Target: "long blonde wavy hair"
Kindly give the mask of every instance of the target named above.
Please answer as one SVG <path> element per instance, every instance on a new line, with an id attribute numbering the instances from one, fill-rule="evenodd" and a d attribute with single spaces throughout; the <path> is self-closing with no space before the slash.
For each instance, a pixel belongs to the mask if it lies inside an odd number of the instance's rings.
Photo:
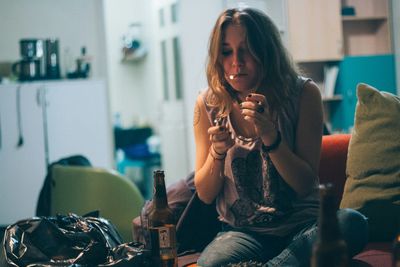
<path id="1" fill-rule="evenodd" d="M 206 73 L 209 87 L 212 91 L 207 97 L 207 102 L 212 106 L 219 107 L 219 116 L 226 116 L 231 112 L 233 101 L 236 97 L 235 91 L 226 80 L 222 64 L 222 46 L 225 30 L 228 25 L 235 24 L 240 25 L 246 29 L 246 41 L 250 52 L 257 62 L 259 69 L 258 71 L 260 75 L 257 84 L 257 92 L 262 93 L 266 95 L 270 112 L 276 111 L 279 107 L 283 109 L 298 76 L 298 71 L 282 42 L 278 29 L 269 17 L 261 11 L 251 8 L 232 8 L 224 11 L 218 18 L 212 31 L 209 41 L 209 48 Z"/>

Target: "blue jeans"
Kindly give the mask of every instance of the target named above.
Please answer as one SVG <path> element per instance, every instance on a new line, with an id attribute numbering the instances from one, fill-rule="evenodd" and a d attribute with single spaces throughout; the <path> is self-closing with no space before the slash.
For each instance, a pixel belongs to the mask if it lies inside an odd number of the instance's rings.
<path id="1" fill-rule="evenodd" d="M 278 266 L 280 267 L 309 266 L 313 244 L 317 237 L 317 223 L 303 229 L 291 237 L 262 236 L 252 233 L 239 231 L 235 230 L 221 231 L 213 241 L 205 248 L 197 262 L 198 266 L 203 267 L 217 267 L 233 263 L 252 260 L 252 261 L 267 262 L 267 266 L 272 267 Z M 339 209 L 337 215 L 339 224 L 342 235 L 347 244 L 348 250 L 348 255 L 352 257 L 362 250 L 368 241 L 368 227 L 367 218 L 357 211 L 350 209 Z"/>

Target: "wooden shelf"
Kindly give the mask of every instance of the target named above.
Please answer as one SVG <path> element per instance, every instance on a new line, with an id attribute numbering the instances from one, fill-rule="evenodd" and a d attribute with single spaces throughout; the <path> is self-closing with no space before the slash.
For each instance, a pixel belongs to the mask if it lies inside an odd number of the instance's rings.
<path id="1" fill-rule="evenodd" d="M 355 11 L 355 15 L 342 15 L 341 17 L 343 28 L 344 55 L 363 55 L 386 54 L 392 53 L 392 49 L 390 21 L 390 0 L 342 0 L 342 7 L 352 7 Z"/>
<path id="2" fill-rule="evenodd" d="M 342 16 L 342 21 L 345 22 L 350 22 L 355 21 L 353 22 L 362 21 L 381 21 L 383 22 L 387 20 L 388 19 L 387 16 Z"/>
<path id="3" fill-rule="evenodd" d="M 368 56 L 387 55 L 393 53 L 390 9 L 392 0 L 329 0 L 325 1 L 315 0 L 287 0 L 288 15 L 288 35 L 289 49 L 304 76 L 312 78 L 321 90 L 324 112 L 324 120 L 327 125 L 332 125 L 331 118 L 341 127 L 347 129 L 352 125 L 354 116 L 351 112 L 354 108 L 356 98 L 355 93 L 349 94 L 349 89 L 345 89 L 344 82 L 354 88 L 352 74 L 343 78 L 343 71 L 350 72 L 361 76 L 364 82 L 368 74 L 361 74 L 369 71 L 363 64 L 356 69 L 348 70 L 343 67 L 342 63 L 349 58 L 364 58 Z M 332 80 L 327 78 L 327 70 L 333 65 L 339 65 L 340 69 L 337 79 L 341 77 L 340 83 L 335 84 L 334 90 L 326 89 L 325 85 L 332 89 L 328 82 Z M 342 15 L 342 11 L 345 7 L 354 9 L 354 15 Z M 366 62 L 372 62 L 370 57 Z M 339 123 L 339 116 L 343 121 Z"/>
<path id="4" fill-rule="evenodd" d="M 333 103 L 337 103 L 343 99 L 342 95 L 341 95 L 337 94 L 339 95 L 334 95 L 330 97 L 324 96 L 322 97 L 323 107 L 323 119 L 325 124 L 329 130 L 330 132 L 332 128 L 331 125 L 331 105 L 333 105 Z"/>
<path id="5" fill-rule="evenodd" d="M 143 60 L 146 56 L 147 54 L 147 50 L 145 49 L 139 49 L 134 52 L 136 53 L 123 53 L 123 58 L 122 56 L 121 62 L 125 63 L 134 62 L 139 62 Z"/>
<path id="6" fill-rule="evenodd" d="M 342 95 L 335 95 L 330 97 L 324 96 L 322 97 L 322 101 L 325 102 L 330 102 L 341 101 L 343 99 Z"/>

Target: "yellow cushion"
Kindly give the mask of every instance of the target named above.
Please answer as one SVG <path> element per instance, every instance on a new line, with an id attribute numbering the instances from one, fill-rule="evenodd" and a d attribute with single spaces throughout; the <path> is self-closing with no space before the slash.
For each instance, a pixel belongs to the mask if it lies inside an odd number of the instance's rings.
<path id="1" fill-rule="evenodd" d="M 400 98 L 392 94 L 380 91 L 366 84 L 358 84 L 357 89 L 358 100 L 356 108 L 354 127 L 350 141 L 346 166 L 346 172 L 347 178 L 340 208 L 353 208 L 365 214 L 369 219 L 371 241 L 382 241 L 393 240 L 395 234 L 400 228 Z"/>

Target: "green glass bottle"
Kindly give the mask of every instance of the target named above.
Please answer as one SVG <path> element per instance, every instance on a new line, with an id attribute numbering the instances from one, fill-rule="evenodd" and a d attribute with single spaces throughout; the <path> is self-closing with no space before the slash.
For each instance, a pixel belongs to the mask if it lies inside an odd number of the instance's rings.
<path id="1" fill-rule="evenodd" d="M 320 195 L 320 208 L 318 222 L 318 237 L 316 243 L 314 244 L 311 262 L 311 267 L 345 267 L 349 266 L 348 261 L 347 246 L 341 235 L 338 222 L 337 215 L 336 216 L 337 208 L 335 205 L 335 197 L 332 184 L 327 184 L 325 185 L 320 185 L 319 189 Z"/>
<path id="2" fill-rule="evenodd" d="M 176 234 L 176 227 L 173 213 L 168 204 L 165 182 L 164 171 L 158 170 L 154 172 L 153 207 L 150 212 L 148 218 L 150 237 L 151 250 L 153 265 L 156 267 L 177 267 L 177 257 Z"/>
<path id="3" fill-rule="evenodd" d="M 400 233 L 398 233 L 395 238 L 393 244 L 392 261 L 392 266 L 395 267 L 400 267 Z"/>

